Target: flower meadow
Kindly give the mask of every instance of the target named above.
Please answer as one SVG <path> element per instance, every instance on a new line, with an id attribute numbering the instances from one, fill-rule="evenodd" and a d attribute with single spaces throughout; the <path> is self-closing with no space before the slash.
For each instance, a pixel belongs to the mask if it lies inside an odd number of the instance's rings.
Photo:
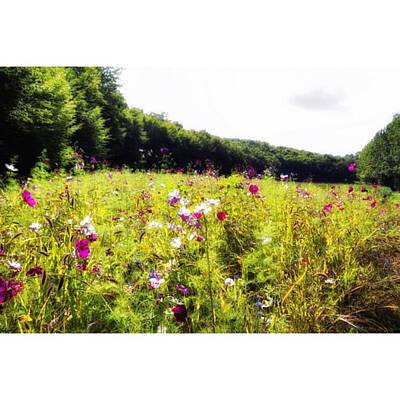
<path id="1" fill-rule="evenodd" d="M 286 176 L 279 181 L 266 177 L 200 175 L 134 172 L 121 169 L 97 171 L 69 176 L 57 174 L 48 179 L 30 179 L 23 185 L 12 184 L 0 192 L 0 332 L 43 332 L 236 333 L 319 332 L 400 332 L 400 199 L 377 186 L 349 185 L 320 185 L 288 181 Z"/>

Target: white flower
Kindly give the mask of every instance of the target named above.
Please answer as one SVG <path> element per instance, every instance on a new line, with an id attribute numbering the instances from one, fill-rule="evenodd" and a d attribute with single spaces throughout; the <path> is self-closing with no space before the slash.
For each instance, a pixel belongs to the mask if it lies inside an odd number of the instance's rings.
<path id="1" fill-rule="evenodd" d="M 67 224 L 72 225 L 73 224 L 73 220 L 72 219 L 68 219 L 67 222 Z"/>
<path id="2" fill-rule="evenodd" d="M 93 225 L 92 224 L 88 224 L 88 225 L 82 227 L 81 231 L 83 235 L 89 236 L 93 234 L 96 234 L 96 231 Z"/>
<path id="3" fill-rule="evenodd" d="M 163 278 L 157 278 L 153 277 L 155 278 L 150 278 L 149 281 L 151 287 L 156 289 L 160 287 L 165 281 Z"/>
<path id="4" fill-rule="evenodd" d="M 67 176 L 67 177 L 64 179 L 68 182 L 73 180 L 73 176 Z"/>
<path id="5" fill-rule="evenodd" d="M 224 282 L 227 287 L 231 287 L 235 285 L 235 283 L 234 279 L 230 278 L 226 278 L 224 281 Z"/>
<path id="6" fill-rule="evenodd" d="M 325 280 L 325 283 L 330 284 L 334 284 L 334 280 L 331 278 L 329 278 Z"/>
<path id="7" fill-rule="evenodd" d="M 284 174 L 281 174 L 280 177 L 281 181 L 282 180 L 288 179 L 289 176 Z"/>
<path id="8" fill-rule="evenodd" d="M 173 248 L 179 249 L 181 247 L 182 243 L 180 238 L 178 237 L 176 237 L 172 239 L 170 243 Z"/>
<path id="9" fill-rule="evenodd" d="M 18 172 L 18 170 L 14 165 L 10 164 L 7 164 L 6 162 L 5 166 L 9 171 L 14 172 Z"/>
<path id="10" fill-rule="evenodd" d="M 31 224 L 30 223 L 29 229 L 35 232 L 37 232 L 41 229 L 42 225 L 40 223 L 36 222 L 35 222 Z"/>
<path id="11" fill-rule="evenodd" d="M 89 216 L 86 216 L 80 223 L 81 226 L 85 226 L 86 225 L 91 224 L 92 220 L 93 219 Z"/>
<path id="12" fill-rule="evenodd" d="M 210 205 L 220 205 L 220 200 L 218 199 L 207 199 L 206 202 Z"/>
<path id="13" fill-rule="evenodd" d="M 204 202 L 199 205 L 195 207 L 194 212 L 195 213 L 199 213 L 206 214 L 210 212 L 211 211 L 211 207 L 205 202 Z"/>
<path id="14" fill-rule="evenodd" d="M 188 208 L 183 206 L 184 207 L 180 207 L 180 209 L 178 211 L 178 215 L 182 217 L 186 217 L 186 218 L 190 217 L 191 213 L 189 209 Z"/>
<path id="15" fill-rule="evenodd" d="M 155 220 L 153 221 L 151 221 L 148 225 L 149 228 L 161 228 L 163 227 L 163 223 Z"/>
<path id="16" fill-rule="evenodd" d="M 111 193 L 114 195 L 119 195 L 119 194 L 118 190 L 115 190 Z"/>
<path id="17" fill-rule="evenodd" d="M 21 264 L 19 262 L 15 261 L 9 261 L 11 260 L 7 261 L 8 266 L 18 271 L 22 270 L 21 269 Z"/>
<path id="18" fill-rule="evenodd" d="M 262 243 L 265 245 L 270 243 L 272 240 L 272 238 L 270 237 L 263 237 L 262 239 Z"/>
<path id="19" fill-rule="evenodd" d="M 185 206 L 189 204 L 189 200 L 185 198 L 181 198 L 179 202 L 182 206 Z"/>
<path id="20" fill-rule="evenodd" d="M 197 233 L 196 232 L 192 232 L 189 236 L 189 238 L 187 239 L 191 240 L 195 239 L 197 237 Z"/>
<path id="21" fill-rule="evenodd" d="M 168 198 L 170 198 L 179 197 L 180 193 L 181 192 L 177 189 L 173 190 L 172 192 L 168 193 Z"/>

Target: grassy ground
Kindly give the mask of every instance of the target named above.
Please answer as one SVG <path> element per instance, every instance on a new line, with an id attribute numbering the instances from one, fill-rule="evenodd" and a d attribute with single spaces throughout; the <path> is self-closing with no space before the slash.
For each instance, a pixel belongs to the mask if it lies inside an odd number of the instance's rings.
<path id="1" fill-rule="evenodd" d="M 268 178 L 247 180 L 240 176 L 224 178 L 196 176 L 106 171 L 67 178 L 60 176 L 29 182 L 24 189 L 15 185 L 0 193 L 0 332 L 396 332 L 400 331 L 400 219 L 399 196 L 388 196 L 381 188 L 366 187 L 367 193 L 358 184 L 350 194 L 348 185 L 335 186 L 278 182 Z M 32 208 L 20 197 L 23 189 L 30 192 L 37 204 Z"/>

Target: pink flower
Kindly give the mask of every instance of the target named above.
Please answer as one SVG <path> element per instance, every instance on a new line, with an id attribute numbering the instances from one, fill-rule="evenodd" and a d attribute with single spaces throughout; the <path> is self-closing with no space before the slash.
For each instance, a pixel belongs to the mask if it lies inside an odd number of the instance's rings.
<path id="1" fill-rule="evenodd" d="M 8 280 L 8 281 L 1 278 L 0 279 L 0 304 L 4 303 L 5 302 L 15 296 L 20 292 L 23 290 L 24 286 L 22 282 L 12 280 Z"/>
<path id="2" fill-rule="evenodd" d="M 248 188 L 249 192 L 253 195 L 256 195 L 260 190 L 258 186 L 254 184 L 250 184 Z"/>
<path id="3" fill-rule="evenodd" d="M 377 201 L 375 200 L 370 203 L 371 208 L 375 208 L 377 204 Z"/>
<path id="4" fill-rule="evenodd" d="M 354 190 L 355 189 L 351 186 L 349 186 L 348 191 L 348 193 L 352 193 Z"/>
<path id="5" fill-rule="evenodd" d="M 36 201 L 32 196 L 30 192 L 26 190 L 24 190 L 21 194 L 21 195 L 23 199 L 28 205 L 28 206 L 33 208 L 34 207 L 36 206 Z"/>
<path id="6" fill-rule="evenodd" d="M 323 209 L 324 212 L 329 212 L 331 211 L 333 207 L 331 203 L 327 204 L 326 204 Z"/>
<path id="7" fill-rule="evenodd" d="M 350 172 L 354 172 L 356 170 L 357 164 L 354 162 L 353 162 L 349 164 L 348 167 L 348 171 Z"/>
<path id="8" fill-rule="evenodd" d="M 79 257 L 86 258 L 90 255 L 89 241 L 85 239 L 83 239 L 75 242 L 75 248 L 77 253 Z"/>
<path id="9" fill-rule="evenodd" d="M 198 219 L 200 219 L 202 215 L 202 213 L 200 212 L 195 212 L 192 214 L 193 218 Z"/>
<path id="10" fill-rule="evenodd" d="M 218 211 L 217 214 L 217 219 L 222 222 L 223 221 L 227 218 L 227 213 L 223 211 Z"/>
<path id="11" fill-rule="evenodd" d="M 189 289 L 183 285 L 181 284 L 177 284 L 176 287 L 177 291 L 181 294 L 185 296 L 188 295 L 189 291 Z"/>

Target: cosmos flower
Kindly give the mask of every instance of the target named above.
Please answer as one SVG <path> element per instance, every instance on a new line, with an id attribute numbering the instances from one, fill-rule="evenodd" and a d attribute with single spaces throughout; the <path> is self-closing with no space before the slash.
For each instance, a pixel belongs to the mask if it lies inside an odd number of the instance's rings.
<path id="1" fill-rule="evenodd" d="M 179 190 L 176 189 L 174 190 L 168 194 L 168 203 L 171 205 L 173 205 L 179 202 L 181 199 Z"/>
<path id="2" fill-rule="evenodd" d="M 289 176 L 290 175 L 285 174 L 281 174 L 280 177 L 281 180 L 287 180 Z"/>
<path id="3" fill-rule="evenodd" d="M 43 270 L 40 266 L 36 266 L 31 268 L 26 272 L 26 276 L 28 276 L 32 277 L 39 276 L 43 275 Z"/>
<path id="4" fill-rule="evenodd" d="M 176 304 L 172 309 L 175 319 L 178 322 L 183 323 L 187 321 L 188 315 L 186 307 L 184 304 Z"/>
<path id="5" fill-rule="evenodd" d="M 83 226 L 81 227 L 88 225 L 92 223 L 92 217 L 88 215 L 89 216 L 85 216 L 80 222 L 80 226 Z"/>
<path id="6" fill-rule="evenodd" d="M 10 164 L 7 164 L 6 162 L 5 166 L 9 171 L 14 172 L 18 172 L 18 170 L 14 165 Z"/>
<path id="7" fill-rule="evenodd" d="M 222 211 L 218 211 L 217 214 L 217 219 L 222 222 L 223 221 L 226 219 L 228 214 L 226 212 Z"/>
<path id="8" fill-rule="evenodd" d="M 21 264 L 17 261 L 12 261 L 8 260 L 7 263 L 8 266 L 18 272 L 21 271 Z"/>
<path id="9" fill-rule="evenodd" d="M 149 283 L 150 285 L 153 289 L 157 289 L 166 281 L 163 278 L 157 277 L 152 277 L 149 279 Z"/>
<path id="10" fill-rule="evenodd" d="M 197 206 L 195 208 L 193 214 L 192 214 L 194 218 L 199 219 L 204 213 L 204 215 L 208 214 L 211 210 L 211 206 L 206 202 L 202 202 Z"/>
<path id="11" fill-rule="evenodd" d="M 374 200 L 370 203 L 371 208 L 375 208 L 377 204 L 377 202 L 378 201 Z"/>
<path id="12" fill-rule="evenodd" d="M 206 199 L 206 203 L 210 205 L 211 206 L 216 206 L 220 205 L 220 200 L 218 199 Z"/>
<path id="13" fill-rule="evenodd" d="M 170 149 L 169 151 L 169 148 L 165 147 L 161 147 L 163 148 L 160 148 L 160 153 L 165 154 L 169 153 Z"/>
<path id="14" fill-rule="evenodd" d="M 358 165 L 354 162 L 353 162 L 349 164 L 348 167 L 348 171 L 350 172 L 354 172 L 356 170 L 357 166 Z"/>
<path id="15" fill-rule="evenodd" d="M 326 213 L 331 211 L 333 207 L 331 203 L 326 204 L 323 208 L 323 211 Z"/>
<path id="16" fill-rule="evenodd" d="M 181 247 L 182 243 L 180 238 L 178 237 L 176 237 L 172 239 L 170 243 L 173 248 L 178 249 Z"/>
<path id="17" fill-rule="evenodd" d="M 30 223 L 29 229 L 33 231 L 33 232 L 37 232 L 41 229 L 42 225 L 40 223 L 36 222 L 35 222 L 31 224 Z"/>
<path id="18" fill-rule="evenodd" d="M 28 206 L 32 208 L 35 207 L 37 202 L 36 201 L 32 196 L 30 192 L 26 190 L 24 190 L 21 194 L 22 197 L 26 204 L 28 204 Z"/>
<path id="19" fill-rule="evenodd" d="M 189 209 L 187 207 L 183 206 L 181 207 L 180 208 L 178 212 L 179 217 L 180 216 L 182 220 L 186 222 L 189 221 L 190 217 L 191 217 L 191 213 Z"/>
<path id="20" fill-rule="evenodd" d="M 12 280 L 6 280 L 2 278 L 0 278 L 0 304 L 4 303 L 5 302 L 15 296 L 20 292 L 22 291 L 24 286 L 22 282 L 20 282 Z"/>
<path id="21" fill-rule="evenodd" d="M 163 227 L 163 223 L 155 220 L 153 221 L 151 221 L 148 225 L 148 227 L 152 229 L 161 228 Z"/>
<path id="22" fill-rule="evenodd" d="M 351 186 L 349 186 L 348 191 L 348 193 L 352 193 L 354 190 L 355 189 Z"/>
<path id="23" fill-rule="evenodd" d="M 249 192 L 253 195 L 256 195 L 260 191 L 259 187 L 255 184 L 250 184 L 248 188 Z"/>
<path id="24" fill-rule="evenodd" d="M 85 239 L 80 239 L 82 240 L 77 240 L 75 243 L 75 249 L 79 257 L 83 258 L 87 258 L 89 255 L 90 254 L 89 241 Z"/>
<path id="25" fill-rule="evenodd" d="M 226 278 L 224 281 L 225 286 L 230 287 L 234 286 L 235 284 L 235 283 L 234 279 L 230 278 Z"/>
<path id="26" fill-rule="evenodd" d="M 189 291 L 189 289 L 183 285 L 181 284 L 177 284 L 176 287 L 177 291 L 181 294 L 185 296 L 188 295 Z"/>

